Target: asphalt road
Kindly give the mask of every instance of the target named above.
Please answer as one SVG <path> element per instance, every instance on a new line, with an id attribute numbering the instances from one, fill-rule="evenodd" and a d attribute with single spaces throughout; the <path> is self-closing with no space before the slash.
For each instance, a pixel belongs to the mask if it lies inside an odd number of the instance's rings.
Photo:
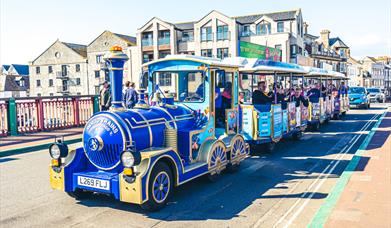
<path id="1" fill-rule="evenodd" d="M 0 158 L 0 227 L 7 227 L 70 227 L 213 227 L 282 227 L 286 226 L 303 227 L 307 225 L 336 182 L 352 156 L 384 109 L 385 105 L 374 105 L 370 110 L 352 110 L 341 120 L 331 122 L 321 128 L 320 132 L 307 132 L 300 141 L 287 140 L 278 144 L 274 153 L 251 157 L 244 161 L 239 171 L 233 174 L 226 173 L 216 183 L 210 183 L 204 178 L 197 179 L 176 189 L 172 198 L 167 207 L 158 212 L 150 213 L 141 210 L 138 206 L 119 202 L 107 196 L 97 195 L 90 199 L 79 201 L 69 197 L 63 192 L 52 190 L 49 185 L 48 172 L 49 156 L 46 150 Z"/>

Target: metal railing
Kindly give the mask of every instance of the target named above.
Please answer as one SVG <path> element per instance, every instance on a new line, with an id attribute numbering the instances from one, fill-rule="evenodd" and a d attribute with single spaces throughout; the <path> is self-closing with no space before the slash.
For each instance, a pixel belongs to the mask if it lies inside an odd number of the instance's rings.
<path id="1" fill-rule="evenodd" d="M 153 39 L 142 39 L 142 46 L 153 46 Z"/>
<path id="2" fill-rule="evenodd" d="M 47 97 L 25 98 L 20 98 L 0 99 L 0 136 L 14 135 L 26 133 L 30 133 L 40 131 L 57 129 L 80 126 L 84 125 L 94 112 L 99 111 L 99 99 L 95 96 L 74 96 L 70 97 Z"/>
<path id="3" fill-rule="evenodd" d="M 170 44 L 170 38 L 168 37 L 161 37 L 163 38 L 159 37 L 158 40 L 158 45 L 165 45 Z"/>

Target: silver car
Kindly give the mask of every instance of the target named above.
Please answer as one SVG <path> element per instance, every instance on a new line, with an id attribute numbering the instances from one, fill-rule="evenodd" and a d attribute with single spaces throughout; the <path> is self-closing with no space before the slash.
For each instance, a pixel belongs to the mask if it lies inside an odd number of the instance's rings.
<path id="1" fill-rule="evenodd" d="M 371 87 L 373 88 L 367 88 L 369 101 L 372 103 L 373 102 L 377 102 L 381 103 L 385 102 L 385 94 L 380 90 L 382 89 Z"/>

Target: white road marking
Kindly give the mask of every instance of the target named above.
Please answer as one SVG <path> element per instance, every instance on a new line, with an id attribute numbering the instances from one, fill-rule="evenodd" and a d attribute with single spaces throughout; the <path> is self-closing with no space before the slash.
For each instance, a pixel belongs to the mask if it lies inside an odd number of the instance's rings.
<path id="1" fill-rule="evenodd" d="M 273 227 L 275 227 L 285 220 L 284 219 L 291 213 L 291 212 L 300 202 L 303 199 L 299 198 L 291 207 L 277 222 Z M 360 135 L 355 135 L 355 136 L 351 138 L 344 148 L 341 151 L 338 156 L 338 160 L 347 152 L 343 153 L 350 144 L 349 150 L 354 144 L 355 143 L 351 144 L 354 140 L 356 143 Z M 331 166 L 336 161 L 332 160 L 326 167 L 318 177 L 306 190 L 310 190 L 320 179 Z M 265 217 L 272 213 L 270 209 L 266 214 L 255 223 L 254 227 L 259 227 L 262 222 L 263 220 L 264 222 Z M 361 131 L 366 130 L 366 129 L 371 123 L 373 119 L 377 118 L 378 115 L 375 115 L 368 121 L 364 125 L 360 130 Z M 328 152 L 327 154 L 332 151 L 339 146 L 343 140 L 342 138 L 341 140 L 336 143 Z M 299 182 L 292 188 L 294 189 L 301 183 Z M 307 193 L 303 193 L 301 197 L 303 197 L 307 195 L 309 193 L 305 192 Z M 338 165 L 339 161 L 333 167 L 332 171 Z M 314 193 L 313 192 L 307 200 L 311 199 Z M 278 204 L 283 200 L 281 199 L 282 200 L 276 204 Z M 313 168 L 317 166 L 315 164 Z M 326 179 L 325 177 L 324 180 Z"/>

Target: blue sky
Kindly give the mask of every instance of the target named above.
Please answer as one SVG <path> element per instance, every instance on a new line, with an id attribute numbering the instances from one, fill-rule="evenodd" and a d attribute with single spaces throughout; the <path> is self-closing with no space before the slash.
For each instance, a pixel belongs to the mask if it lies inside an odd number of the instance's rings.
<path id="1" fill-rule="evenodd" d="M 105 30 L 130 35 L 135 35 L 138 28 L 155 16 L 170 22 L 181 22 L 198 20 L 209 12 L 214 9 L 231 16 L 288 10 L 302 8 L 304 20 L 309 23 L 309 32 L 317 36 L 320 30 L 327 29 L 331 30 L 331 37 L 338 36 L 351 48 L 352 56 L 359 58 L 368 55 L 372 56 L 391 55 L 391 0 L 373 0 L 369 1 L 357 0 L 330 0 L 326 1 L 306 0 L 200 0 L 193 1 L 177 0 L 145 0 L 141 1 L 121 0 L 67 0 L 63 1 L 51 0 L 0 0 L 1 19 L 0 24 L 0 64 L 19 63 L 26 63 L 34 59 L 58 38 L 62 41 L 85 44 L 89 44 L 93 39 Z"/>

